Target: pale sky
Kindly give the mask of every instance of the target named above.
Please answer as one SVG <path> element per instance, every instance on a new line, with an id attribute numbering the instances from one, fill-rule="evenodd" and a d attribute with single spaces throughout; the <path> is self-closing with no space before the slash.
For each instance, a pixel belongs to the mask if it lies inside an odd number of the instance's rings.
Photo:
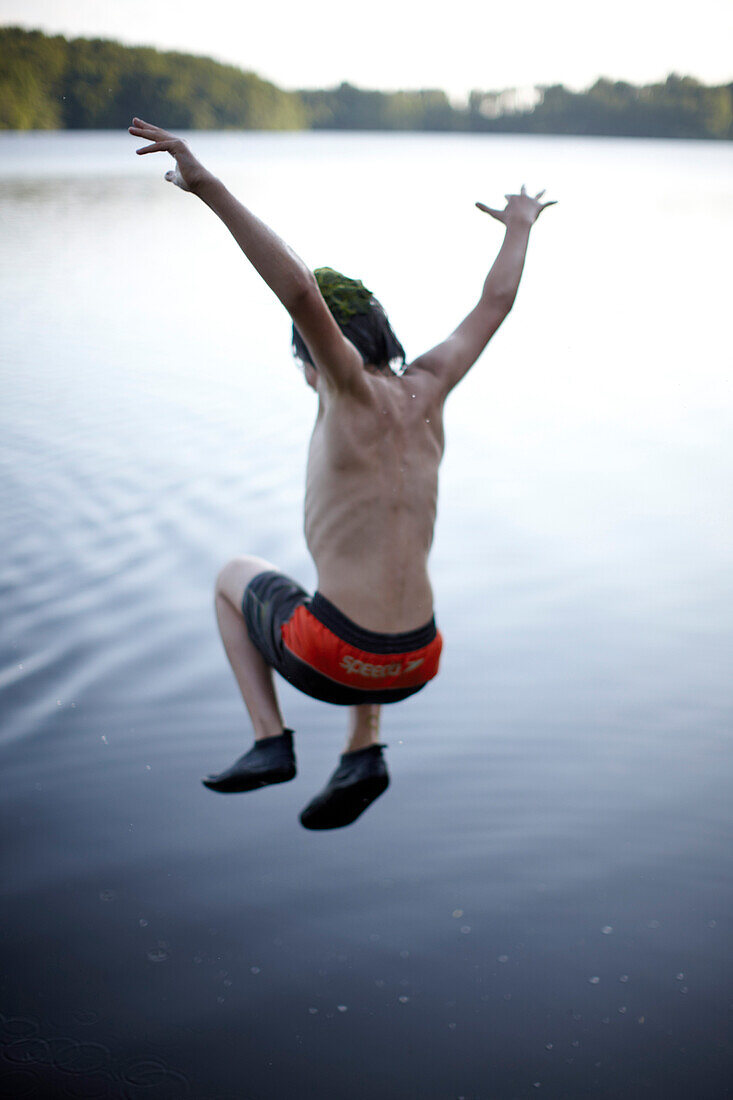
<path id="1" fill-rule="evenodd" d="M 332 86 L 345 80 L 366 88 L 441 88 L 458 100 L 474 87 L 487 90 L 555 83 L 578 89 L 589 86 L 599 75 L 643 84 L 663 79 L 670 72 L 694 76 L 708 84 L 733 81 L 733 3 L 729 0 L 701 0 L 683 5 L 675 0 L 616 0 L 612 3 L 593 3 L 588 0 L 529 0 L 491 4 L 483 0 L 452 0 L 435 9 L 414 0 L 373 0 L 362 4 L 298 0 L 260 0 L 254 5 L 241 0 L 203 0 L 194 4 L 181 0 L 0 0 L 0 22 L 74 36 L 113 38 L 124 42 L 207 55 L 251 70 L 285 88 Z"/>

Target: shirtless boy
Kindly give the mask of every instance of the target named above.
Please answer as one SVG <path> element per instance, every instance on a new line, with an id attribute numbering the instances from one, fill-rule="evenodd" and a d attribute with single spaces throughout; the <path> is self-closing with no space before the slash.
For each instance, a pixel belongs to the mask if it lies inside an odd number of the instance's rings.
<path id="1" fill-rule="evenodd" d="M 223 643 L 254 728 L 255 745 L 223 773 L 203 780 L 208 788 L 225 793 L 248 791 L 295 777 L 292 730 L 285 728 L 273 682 L 272 668 L 297 688 L 320 700 L 349 707 L 349 728 L 345 750 L 325 789 L 301 812 L 301 823 L 312 830 L 348 826 L 386 789 L 389 779 L 379 740 L 380 707 L 414 694 L 437 674 L 442 641 L 433 616 L 433 597 L 427 567 L 436 514 L 438 470 L 444 448 L 443 409 L 447 395 L 473 365 L 512 307 L 521 277 L 531 227 L 548 203 L 527 194 L 507 195 L 504 210 L 475 205 L 505 226 L 505 237 L 477 304 L 448 338 L 404 367 L 405 356 L 379 303 L 362 284 L 325 268 L 313 273 L 278 236 L 245 207 L 193 155 L 185 141 L 136 117 L 129 133 L 150 142 L 137 153 L 169 152 L 177 163 L 165 178 L 197 196 L 223 221 L 251 263 L 289 313 L 293 323 L 294 350 L 303 363 L 307 383 L 319 394 L 318 412 L 309 450 L 305 507 L 305 536 L 318 573 L 318 592 L 312 597 L 265 559 L 246 555 L 225 564 L 216 581 L 216 610 Z"/>

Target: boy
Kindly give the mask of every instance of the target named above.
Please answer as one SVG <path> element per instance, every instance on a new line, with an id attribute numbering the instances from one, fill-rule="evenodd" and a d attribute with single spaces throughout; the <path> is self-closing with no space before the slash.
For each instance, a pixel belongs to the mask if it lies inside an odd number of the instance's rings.
<path id="1" fill-rule="evenodd" d="M 236 200 L 193 155 L 184 141 L 136 117 L 129 132 L 150 142 L 137 153 L 169 152 L 177 163 L 165 178 L 199 197 L 216 213 L 293 319 L 293 349 L 303 363 L 306 379 L 320 399 L 309 452 L 305 506 L 305 536 L 318 573 L 318 589 L 313 597 L 266 560 L 246 555 L 225 564 L 216 582 L 216 610 L 223 643 L 254 727 L 255 745 L 226 771 L 203 780 L 208 788 L 227 794 L 291 780 L 296 772 L 291 730 L 285 728 L 273 682 L 272 668 L 299 689 L 320 700 L 350 707 L 347 743 L 339 765 L 323 791 L 301 813 L 301 824 L 312 830 L 350 825 L 386 788 L 389 781 L 379 736 L 380 707 L 414 694 L 437 674 L 442 640 L 436 628 L 427 565 L 436 515 L 438 470 L 444 448 L 443 409 L 448 392 L 466 375 L 512 307 L 521 277 L 531 227 L 547 204 L 525 192 L 508 196 L 504 210 L 475 205 L 506 226 L 504 243 L 487 277 L 478 304 L 447 339 L 405 367 L 405 354 L 380 304 L 362 284 L 327 268 L 312 273 L 279 237 Z"/>

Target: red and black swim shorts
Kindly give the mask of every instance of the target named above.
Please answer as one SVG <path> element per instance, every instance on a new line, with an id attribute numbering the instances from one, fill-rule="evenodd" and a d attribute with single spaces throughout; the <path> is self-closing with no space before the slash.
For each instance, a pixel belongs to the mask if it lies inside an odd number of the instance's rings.
<path id="1" fill-rule="evenodd" d="M 295 581 L 274 570 L 258 574 L 248 585 L 243 596 L 242 611 L 250 638 L 268 663 L 297 689 L 319 700 L 339 705 L 397 702 L 417 692 L 437 674 L 442 642 L 433 619 L 422 627 L 408 632 L 387 634 L 366 630 L 349 619 L 333 604 L 318 592 L 312 597 Z"/>

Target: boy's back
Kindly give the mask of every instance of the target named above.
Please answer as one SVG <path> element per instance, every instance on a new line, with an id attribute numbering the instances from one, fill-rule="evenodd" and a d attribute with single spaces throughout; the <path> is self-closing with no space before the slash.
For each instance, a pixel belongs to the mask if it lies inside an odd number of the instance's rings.
<path id="1" fill-rule="evenodd" d="M 418 367 L 410 367 L 399 377 L 366 372 L 358 391 L 333 391 L 318 377 L 319 408 L 309 450 L 305 507 L 305 530 L 308 546 L 318 571 L 318 589 L 348 616 L 368 629 L 390 633 L 410 630 L 426 622 L 433 613 L 433 601 L 427 566 L 436 516 L 439 466 L 443 451 L 442 401 L 433 376 Z"/>

